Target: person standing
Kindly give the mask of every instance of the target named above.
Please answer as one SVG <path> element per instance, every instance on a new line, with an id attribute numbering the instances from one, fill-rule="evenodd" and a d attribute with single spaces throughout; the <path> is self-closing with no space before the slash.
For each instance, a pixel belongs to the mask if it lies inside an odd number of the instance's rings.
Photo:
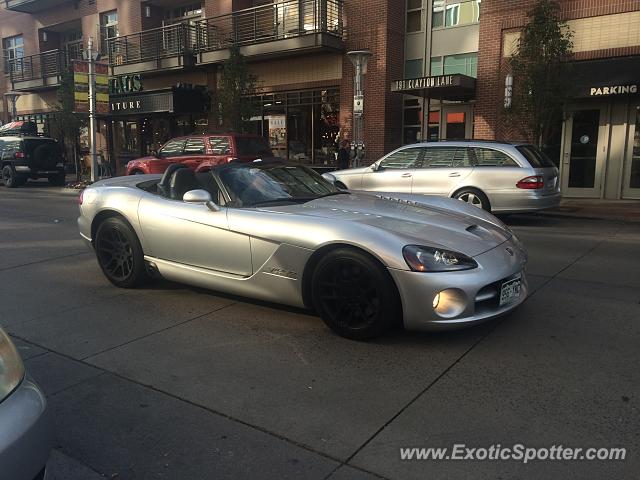
<path id="1" fill-rule="evenodd" d="M 349 168 L 350 159 L 349 144 L 348 140 L 344 139 L 340 144 L 340 149 L 339 147 L 337 158 L 337 166 L 339 170 L 341 170 Z"/>

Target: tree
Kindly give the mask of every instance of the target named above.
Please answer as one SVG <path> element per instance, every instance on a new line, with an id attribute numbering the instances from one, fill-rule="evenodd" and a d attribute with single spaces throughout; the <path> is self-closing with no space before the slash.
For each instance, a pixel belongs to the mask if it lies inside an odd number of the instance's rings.
<path id="1" fill-rule="evenodd" d="M 52 125 L 52 136 L 60 140 L 68 157 L 74 158 L 76 170 L 76 175 L 79 181 L 79 175 L 80 169 L 78 163 L 77 145 L 80 128 L 87 122 L 78 114 L 74 113 L 75 103 L 74 80 L 73 73 L 69 70 L 65 70 L 61 75 L 61 83 L 57 90 L 57 102 L 49 106 L 55 117 L 54 125 Z"/>
<path id="2" fill-rule="evenodd" d="M 556 0 L 539 0 L 528 14 L 529 20 L 522 30 L 518 46 L 510 61 L 510 65 L 514 80 L 512 115 L 522 123 L 527 135 L 540 146 L 549 136 L 557 121 L 561 117 L 571 84 L 568 80 L 571 67 L 566 61 L 572 50 L 572 33 L 561 19 L 559 5 Z"/>
<path id="3" fill-rule="evenodd" d="M 222 122 L 225 127 L 237 131 L 243 131 L 243 122 L 248 121 L 256 112 L 255 103 L 252 97 L 256 92 L 257 77 L 249 72 L 246 62 L 237 45 L 233 45 L 230 49 L 230 57 L 223 63 L 220 81 L 218 88 L 218 97 Z"/>

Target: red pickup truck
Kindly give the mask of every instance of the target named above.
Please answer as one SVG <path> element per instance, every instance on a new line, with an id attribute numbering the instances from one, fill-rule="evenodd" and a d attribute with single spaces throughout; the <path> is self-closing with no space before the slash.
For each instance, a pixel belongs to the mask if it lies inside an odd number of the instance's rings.
<path id="1" fill-rule="evenodd" d="M 192 135 L 171 139 L 154 155 L 132 160 L 127 163 L 126 175 L 143 174 L 162 174 L 171 163 L 182 163 L 199 172 L 210 169 L 214 166 L 234 160 L 245 161 L 251 161 L 259 158 L 263 159 L 272 158 L 273 154 L 266 140 L 257 135 L 230 133 L 221 134 L 205 133 L 207 134 Z"/>

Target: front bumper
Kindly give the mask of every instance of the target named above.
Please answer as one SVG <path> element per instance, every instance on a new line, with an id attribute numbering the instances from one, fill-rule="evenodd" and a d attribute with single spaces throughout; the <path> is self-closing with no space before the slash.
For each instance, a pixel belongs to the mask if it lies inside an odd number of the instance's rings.
<path id="1" fill-rule="evenodd" d="M 44 469 L 53 444 L 52 430 L 45 396 L 36 384 L 27 376 L 17 388 L 6 398 L 0 404 L 0 478 L 15 480 L 34 480 Z"/>
<path id="2" fill-rule="evenodd" d="M 514 309 L 524 301 L 528 294 L 528 286 L 525 273 L 526 255 L 513 238 L 489 251 L 474 257 L 479 266 L 475 269 L 457 272 L 422 273 L 405 270 L 389 269 L 399 291 L 402 303 L 404 325 L 407 330 L 445 330 L 465 327 L 495 318 Z M 440 292 L 449 289 L 455 289 L 465 306 L 458 315 L 445 318 L 436 313 L 433 306 L 433 298 Z M 520 294 L 516 300 L 503 306 L 499 306 L 500 286 L 503 282 L 516 277 L 522 275 Z M 513 255 L 509 253 L 508 249 L 512 251 Z"/>

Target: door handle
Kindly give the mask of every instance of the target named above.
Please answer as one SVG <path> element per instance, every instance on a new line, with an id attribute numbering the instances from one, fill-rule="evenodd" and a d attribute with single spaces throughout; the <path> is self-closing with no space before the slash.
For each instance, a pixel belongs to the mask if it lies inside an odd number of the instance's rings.
<path id="1" fill-rule="evenodd" d="M 404 173 L 400 176 L 404 178 L 412 177 L 412 173 Z"/>
<path id="2" fill-rule="evenodd" d="M 449 177 L 460 177 L 460 173 L 456 172 L 452 173 L 451 174 L 450 172 Z"/>

